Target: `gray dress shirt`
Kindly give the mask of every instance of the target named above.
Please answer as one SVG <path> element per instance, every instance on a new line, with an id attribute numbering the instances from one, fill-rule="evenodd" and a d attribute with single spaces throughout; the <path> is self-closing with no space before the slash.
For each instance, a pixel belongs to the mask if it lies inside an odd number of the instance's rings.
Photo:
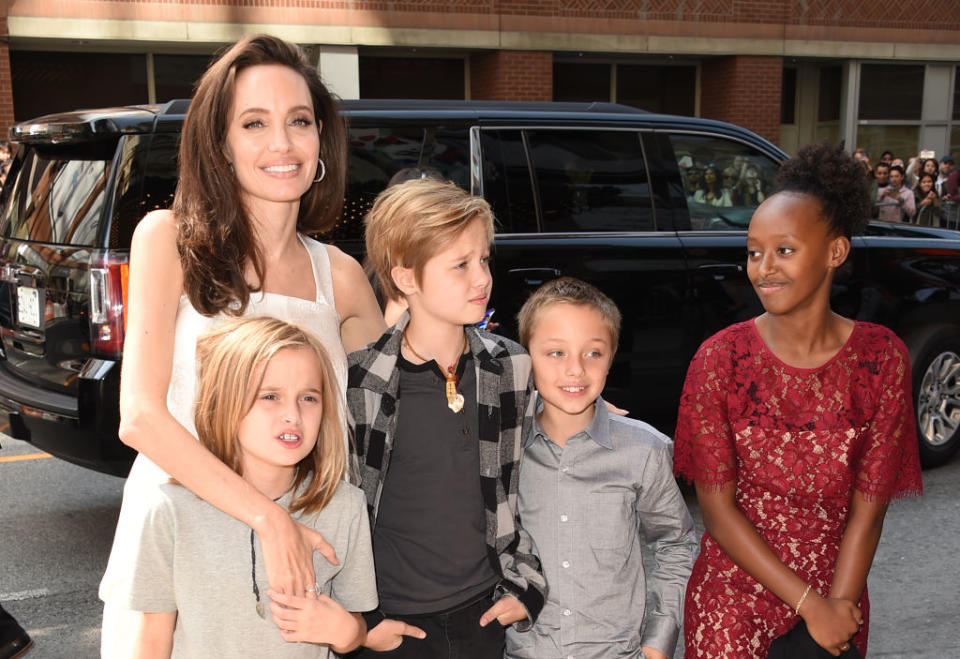
<path id="1" fill-rule="evenodd" d="M 672 474 L 672 441 L 646 423 L 610 414 L 602 400 L 598 398 L 590 426 L 567 440 L 564 449 L 549 439 L 537 422 L 527 437 L 520 471 L 519 512 L 523 526 L 531 534 L 547 580 L 549 598 L 534 627 L 526 633 L 508 629 L 506 657 L 513 659 L 597 659 L 642 657 L 641 646 L 651 646 L 672 657 L 678 640 L 685 589 L 697 551 L 692 519 Z M 653 552 L 649 576 L 644 573 L 644 555 Z"/>

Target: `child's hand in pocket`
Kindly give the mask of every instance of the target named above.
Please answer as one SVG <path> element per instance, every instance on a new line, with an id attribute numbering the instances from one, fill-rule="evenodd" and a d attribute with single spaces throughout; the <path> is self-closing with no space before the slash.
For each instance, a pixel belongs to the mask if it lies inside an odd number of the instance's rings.
<path id="1" fill-rule="evenodd" d="M 425 638 L 426 634 L 422 629 L 395 619 L 386 618 L 376 625 L 373 629 L 369 630 L 363 643 L 365 647 L 378 652 L 384 652 L 396 649 L 403 641 L 403 636 L 409 636 L 421 639 Z"/>
<path id="2" fill-rule="evenodd" d="M 527 617 L 527 612 L 518 599 L 510 595 L 504 595 L 487 610 L 480 618 L 480 625 L 485 626 L 495 619 L 504 627 Z"/>

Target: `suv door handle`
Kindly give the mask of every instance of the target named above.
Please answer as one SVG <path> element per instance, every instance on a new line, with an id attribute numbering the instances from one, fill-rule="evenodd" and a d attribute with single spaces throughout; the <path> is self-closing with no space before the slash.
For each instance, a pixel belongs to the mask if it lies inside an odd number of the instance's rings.
<path id="1" fill-rule="evenodd" d="M 547 281 L 560 277 L 562 273 L 559 269 L 553 268 L 516 268 L 508 270 L 508 275 L 512 277 L 522 278 L 524 285 L 538 287 Z"/>
<path id="2" fill-rule="evenodd" d="M 744 270 L 743 264 L 727 263 L 721 263 L 719 264 L 702 264 L 697 266 L 697 270 L 704 271 L 711 275 L 715 280 L 720 281 L 725 280 L 728 275 L 741 274 Z"/>

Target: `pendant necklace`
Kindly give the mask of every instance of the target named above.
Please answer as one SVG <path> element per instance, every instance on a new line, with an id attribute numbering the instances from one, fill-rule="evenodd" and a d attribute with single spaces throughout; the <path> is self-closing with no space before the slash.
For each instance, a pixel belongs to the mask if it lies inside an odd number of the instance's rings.
<path id="1" fill-rule="evenodd" d="M 456 373 L 457 361 L 453 364 L 447 366 L 444 373 L 445 381 L 445 391 L 448 408 L 455 413 L 459 413 L 463 409 L 464 403 L 464 398 L 462 394 L 457 391 L 458 379 Z M 412 346 L 407 337 L 407 329 L 404 329 L 403 336 L 403 341 L 413 354 L 417 358 L 424 362 L 430 361 L 419 354 Z M 468 349 L 468 343 L 466 333 L 464 333 L 463 345 L 460 354 L 462 355 Z"/>

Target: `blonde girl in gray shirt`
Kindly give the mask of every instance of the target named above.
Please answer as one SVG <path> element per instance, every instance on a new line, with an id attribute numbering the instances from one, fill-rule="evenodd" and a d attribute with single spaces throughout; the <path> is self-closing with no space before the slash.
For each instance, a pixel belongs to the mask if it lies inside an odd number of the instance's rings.
<path id="1" fill-rule="evenodd" d="M 200 442 L 254 488 L 289 509 L 294 519 L 320 532 L 334 547 L 340 562 L 334 566 L 318 555 L 314 563 L 318 584 L 302 598 L 269 590 L 259 540 L 250 527 L 215 508 L 175 482 L 158 487 L 139 524 L 140 536 L 133 559 L 134 573 L 121 603 L 140 614 L 136 643 L 136 657 L 329 657 L 331 649 L 341 654 L 356 648 L 366 635 L 363 618 L 354 612 L 376 608 L 377 600 L 367 514 L 362 491 L 344 482 L 346 460 L 341 419 L 342 399 L 327 352 L 308 331 L 274 318 L 247 318 L 228 322 L 197 340 L 198 390 L 195 417 Z"/>

